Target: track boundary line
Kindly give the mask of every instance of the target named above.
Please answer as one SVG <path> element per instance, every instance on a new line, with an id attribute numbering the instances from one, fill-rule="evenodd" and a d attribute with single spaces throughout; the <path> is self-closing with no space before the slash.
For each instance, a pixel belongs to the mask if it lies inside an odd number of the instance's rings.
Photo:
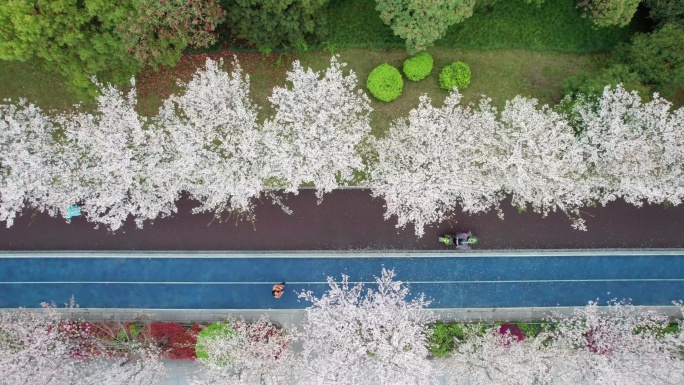
<path id="1" fill-rule="evenodd" d="M 377 250 L 370 251 L 344 250 L 337 251 L 327 250 L 316 251 L 312 250 L 296 251 L 0 251 L 0 259 L 37 258 L 110 258 L 168 259 L 177 258 L 231 259 L 264 259 L 275 258 L 284 259 L 307 258 L 338 258 L 342 259 L 351 258 L 363 259 L 368 258 L 475 258 L 534 257 L 633 256 L 684 256 L 684 249 L 585 249 L 581 250 L 565 249 L 546 249 L 544 250 L 473 250 L 463 251 L 441 250 L 423 251 Z"/>
<path id="2" fill-rule="evenodd" d="M 138 281 L 36 281 L 7 281 L 5 282 L 0 282 L 0 285 L 20 284 L 24 285 L 47 284 L 117 284 L 164 285 L 164 284 L 173 285 L 272 285 L 272 282 L 250 281 L 252 282 L 227 281 L 223 282 L 183 281 L 150 281 L 146 282 Z M 511 283 L 562 283 L 585 282 L 684 282 L 684 278 L 644 279 L 635 278 L 633 279 L 577 279 L 555 280 L 509 280 L 505 281 L 491 280 L 457 281 L 400 281 L 405 284 L 488 284 Z M 292 282 L 288 281 L 288 284 L 293 285 L 327 284 L 327 281 Z M 376 284 L 376 281 L 349 281 L 348 284 Z"/>

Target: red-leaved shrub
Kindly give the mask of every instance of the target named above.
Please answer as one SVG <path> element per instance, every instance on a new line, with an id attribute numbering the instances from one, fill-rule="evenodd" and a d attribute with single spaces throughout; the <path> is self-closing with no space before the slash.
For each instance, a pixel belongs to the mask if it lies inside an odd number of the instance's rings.
<path id="1" fill-rule="evenodd" d="M 181 324 L 172 322 L 154 322 L 144 327 L 142 333 L 143 337 L 160 348 L 163 356 L 175 360 L 195 360 L 195 345 L 198 333 L 204 326 L 197 324 L 187 329 Z"/>

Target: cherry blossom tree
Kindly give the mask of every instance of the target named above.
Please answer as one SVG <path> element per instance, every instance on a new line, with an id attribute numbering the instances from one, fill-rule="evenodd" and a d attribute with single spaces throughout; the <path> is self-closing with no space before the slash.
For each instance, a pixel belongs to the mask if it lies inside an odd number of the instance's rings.
<path id="1" fill-rule="evenodd" d="M 20 309 L 0 311 L 0 371 L 2 375 L 1 383 L 6 385 L 31 384 L 40 385 L 65 384 L 76 375 L 76 368 L 70 361 L 71 345 L 62 328 L 58 327 L 60 322 L 60 315 L 53 306 L 44 303 L 42 311 L 34 309 Z"/>
<path id="2" fill-rule="evenodd" d="M 613 301 L 605 308 L 600 308 L 596 302 L 590 302 L 585 308 L 577 309 L 572 316 L 567 317 L 557 316 L 555 330 L 552 336 L 550 349 L 564 353 L 550 356 L 549 367 L 553 377 L 563 384 L 591 383 L 632 384 L 680 384 L 684 379 L 684 359 L 680 356 L 684 345 L 684 336 L 662 333 L 668 322 L 668 318 L 651 311 L 644 311 L 632 305 Z"/>
<path id="3" fill-rule="evenodd" d="M 57 118 L 64 132 L 67 144 L 62 154 L 74 168 L 61 170 L 73 195 L 72 200 L 61 202 L 64 207 L 78 202 L 89 220 L 116 231 L 131 214 L 140 228 L 144 221 L 166 216 L 176 212 L 175 201 L 178 196 L 177 187 L 172 184 L 174 149 L 171 142 L 162 133 L 146 124 L 148 120 L 134 111 L 137 102 L 133 79 L 133 87 L 126 96 L 111 85 L 98 84 L 102 94 L 97 98 L 98 109 L 96 114 L 78 112 L 62 115 Z"/>
<path id="4" fill-rule="evenodd" d="M 651 102 L 643 103 L 636 92 L 629 93 L 619 84 L 613 89 L 606 87 L 603 94 L 595 104 L 590 103 L 580 104 L 577 108 L 578 120 L 582 130 L 581 140 L 585 144 L 589 156 L 587 161 L 595 171 L 597 180 L 598 199 L 602 204 L 620 198 L 633 205 L 641 206 L 644 201 L 655 204 L 666 203 L 678 206 L 684 198 L 684 132 L 684 107 L 671 112 L 672 104 L 656 94 Z"/>
<path id="5" fill-rule="evenodd" d="M 11 227 L 15 217 L 23 212 L 25 205 L 40 211 L 46 211 L 55 216 L 62 210 L 66 210 L 64 203 L 73 200 L 69 189 L 64 187 L 63 172 L 71 167 L 76 167 L 76 165 L 68 164 L 62 154 L 64 141 L 61 129 L 51 118 L 38 107 L 23 99 L 15 104 L 6 99 L 7 104 L 0 104 L 0 221 L 5 221 L 7 227 Z"/>
<path id="6" fill-rule="evenodd" d="M 306 363 L 300 381 L 304 384 L 336 384 L 340 383 L 359 384 L 435 384 L 437 371 L 426 358 L 428 354 L 427 346 L 429 335 L 426 324 L 435 320 L 435 315 L 425 308 L 430 302 L 421 295 L 408 301 L 409 289 L 400 281 L 394 281 L 394 271 L 383 269 L 382 276 L 376 279 L 377 288 L 364 289 L 363 284 L 349 285 L 348 276 L 344 275 L 340 285 L 328 276 L 329 291 L 319 298 L 310 291 L 303 291 L 299 297 L 313 304 L 306 311 L 305 318 L 298 336 L 302 341 L 303 349 L 301 354 Z"/>
<path id="7" fill-rule="evenodd" d="M 86 324 L 88 328 L 87 340 L 80 343 L 87 345 L 86 355 L 75 363 L 78 373 L 77 378 L 73 381 L 74 385 L 96 385 L 100 384 L 113 385 L 132 385 L 163 384 L 167 373 L 165 366 L 161 359 L 160 349 L 152 341 L 146 340 L 135 324 L 120 322 L 102 322 L 98 323 Z M 80 324 L 72 322 L 68 325 Z"/>
<path id="8" fill-rule="evenodd" d="M 95 325 L 78 321 L 66 321 L 54 304 L 42 303 L 42 309 L 12 309 L 0 311 L 0 369 L 3 374 L 0 382 L 4 385 L 34 384 L 39 385 L 147 385 L 164 383 L 166 371 L 156 349 L 148 344 L 143 344 L 134 339 L 119 341 L 119 350 L 114 350 L 94 329 Z M 67 312 L 75 306 L 73 299 L 67 308 Z"/>
<path id="9" fill-rule="evenodd" d="M 178 154 L 178 159 L 174 163 L 179 186 L 201 203 L 193 212 L 213 211 L 218 216 L 224 211 L 234 211 L 250 212 L 253 206 L 252 200 L 260 195 L 263 188 L 263 182 L 270 173 L 267 153 L 263 153 L 263 138 L 257 123 L 257 107 L 249 98 L 249 75 L 243 77 L 241 67 L 235 62 L 232 74 L 221 69 L 223 64 L 207 58 L 205 68 L 198 70 L 181 95 L 175 95 L 166 100 L 155 120 L 157 126 L 164 129 L 173 140 L 173 148 Z"/>
<path id="10" fill-rule="evenodd" d="M 338 63 L 337 56 L 332 56 L 329 66 L 323 75 L 310 69 L 304 70 L 299 61 L 293 62 L 293 69 L 287 73 L 287 81 L 291 82 L 291 87 L 275 87 L 272 95 L 269 99 L 275 110 L 275 116 L 264 123 L 265 136 L 264 140 L 277 182 L 274 187 L 284 188 L 286 192 L 297 193 L 302 184 L 313 183 L 318 190 L 319 200 L 322 194 L 338 187 L 340 183 L 351 178 L 354 169 L 360 169 L 364 166 L 357 148 L 370 131 L 369 116 L 371 109 L 369 100 L 362 90 L 355 91 L 357 79 L 353 70 L 346 76 L 341 72 L 346 63 Z"/>
<path id="11" fill-rule="evenodd" d="M 247 322 L 243 320 L 231 319 L 225 323 L 231 332 L 219 334 L 202 339 L 201 344 L 202 351 L 207 354 L 206 358 L 198 357 L 198 361 L 202 367 L 192 380 L 192 384 L 200 385 L 213 384 L 279 384 L 286 383 L 293 378 L 297 367 L 297 362 L 291 349 L 292 338 L 284 331 L 277 328 L 264 316 L 253 322 Z"/>
<path id="12" fill-rule="evenodd" d="M 483 332 L 479 326 L 469 325 L 464 328 L 465 338 L 457 344 L 455 352 L 449 357 L 445 359 L 445 376 L 450 384 L 490 385 L 499 384 L 549 384 L 552 380 L 547 361 L 552 353 L 544 346 L 545 336 L 529 339 L 520 340 L 509 332 L 503 334 L 499 333 L 498 327 L 491 327 Z"/>
<path id="13" fill-rule="evenodd" d="M 502 189 L 512 196 L 512 205 L 523 208 L 530 204 L 535 212 L 542 213 L 544 217 L 551 211 L 558 209 L 567 213 L 571 212 L 577 214 L 572 227 L 587 230 L 578 214 L 578 209 L 586 205 L 593 196 L 593 185 L 588 175 L 588 166 L 584 159 L 585 149 L 574 136 L 572 128 L 565 117 L 555 112 L 546 105 L 538 109 L 538 100 L 518 96 L 507 102 L 500 116 L 501 129 L 497 131 L 494 139 L 498 142 L 488 151 L 495 159 L 494 164 L 502 169 L 496 175 L 502 177 Z"/>
<path id="14" fill-rule="evenodd" d="M 457 341 L 457 347 L 453 355 L 445 360 L 445 373 L 449 383 L 460 384 L 594 384 L 680 384 L 684 379 L 684 359 L 681 355 L 684 344 L 684 333 L 664 333 L 668 318 L 651 311 L 645 311 L 635 306 L 611 300 L 607 307 L 599 307 L 596 302 L 590 302 L 586 307 L 577 309 L 569 316 L 556 315 L 549 320 L 554 322 L 554 327 L 521 341 L 512 335 L 498 333 L 495 326 L 483 332 L 477 327 L 465 328 L 466 336 L 462 341 Z M 681 303 L 675 303 L 683 309 Z"/>
<path id="15" fill-rule="evenodd" d="M 502 169 L 492 161 L 494 154 L 486 147 L 492 143 L 501 126 L 496 119 L 496 111 L 490 104 L 490 100 L 482 99 L 478 109 L 460 106 L 461 95 L 456 89 L 446 99 L 442 108 L 432 107 L 430 98 L 426 95 L 421 96 L 419 106 L 411 111 L 408 119 L 398 119 L 393 122 L 385 137 L 373 143 L 378 159 L 370 168 L 372 195 L 385 199 L 385 219 L 397 215 L 398 222 L 397 227 L 403 227 L 410 222 L 414 223 L 416 236 L 423 236 L 426 224 L 442 221 L 449 217 L 458 204 L 466 212 L 478 212 L 496 208 L 504 197 L 501 191 Z"/>

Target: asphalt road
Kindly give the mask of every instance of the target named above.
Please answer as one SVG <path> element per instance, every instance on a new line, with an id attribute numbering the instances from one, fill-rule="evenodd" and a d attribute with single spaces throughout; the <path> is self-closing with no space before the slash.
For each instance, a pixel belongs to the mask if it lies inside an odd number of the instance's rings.
<path id="1" fill-rule="evenodd" d="M 297 196 L 287 195 L 285 202 L 294 212 L 288 216 L 278 207 L 265 201 L 256 205 L 256 221 L 253 223 L 231 219 L 223 223 L 215 222 L 211 214 L 194 215 L 189 212 L 195 203 L 185 198 L 178 202 L 179 213 L 170 218 L 159 219 L 138 230 L 130 219 L 120 231 L 112 233 L 105 229 L 94 229 L 94 225 L 79 217 L 68 224 L 61 218 L 52 218 L 44 214 L 32 215 L 26 214 L 16 220 L 12 229 L 0 228 L 0 250 L 439 250 L 447 248 L 437 242 L 438 235 L 463 230 L 471 230 L 481 239 L 477 249 L 564 249 L 603 248 L 684 248 L 684 205 L 674 207 L 646 206 L 639 208 L 620 202 L 613 202 L 604 207 L 582 209 L 588 228 L 587 232 L 573 230 L 567 217 L 561 213 L 551 213 L 546 219 L 531 211 L 520 213 L 507 202 L 503 203 L 505 219 L 500 221 L 495 212 L 472 215 L 455 212 L 454 220 L 426 228 L 425 237 L 416 238 L 412 225 L 402 229 L 395 229 L 396 219 L 383 220 L 383 200 L 373 199 L 365 190 L 338 190 L 325 196 L 322 204 L 318 205 L 314 190 L 303 190 Z"/>

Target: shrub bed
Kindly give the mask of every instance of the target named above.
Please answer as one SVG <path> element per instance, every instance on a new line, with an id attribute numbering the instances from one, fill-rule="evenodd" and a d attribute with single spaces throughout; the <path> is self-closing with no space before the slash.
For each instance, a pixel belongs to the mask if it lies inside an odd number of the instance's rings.
<path id="1" fill-rule="evenodd" d="M 471 78 L 471 71 L 468 65 L 463 62 L 457 61 L 445 67 L 441 72 L 439 78 L 440 88 L 450 91 L 457 87 L 459 90 L 464 89 L 469 85 Z"/>
<path id="2" fill-rule="evenodd" d="M 431 55 L 426 52 L 421 52 L 403 62 L 403 71 L 406 76 L 409 80 L 416 81 L 422 80 L 430 74 L 433 68 L 434 61 Z"/>
<path id="3" fill-rule="evenodd" d="M 400 96 L 403 88 L 403 80 L 401 74 L 396 67 L 394 67 L 386 63 L 383 63 L 372 70 L 368 77 L 366 85 L 371 94 L 381 101 L 389 102 Z"/>

